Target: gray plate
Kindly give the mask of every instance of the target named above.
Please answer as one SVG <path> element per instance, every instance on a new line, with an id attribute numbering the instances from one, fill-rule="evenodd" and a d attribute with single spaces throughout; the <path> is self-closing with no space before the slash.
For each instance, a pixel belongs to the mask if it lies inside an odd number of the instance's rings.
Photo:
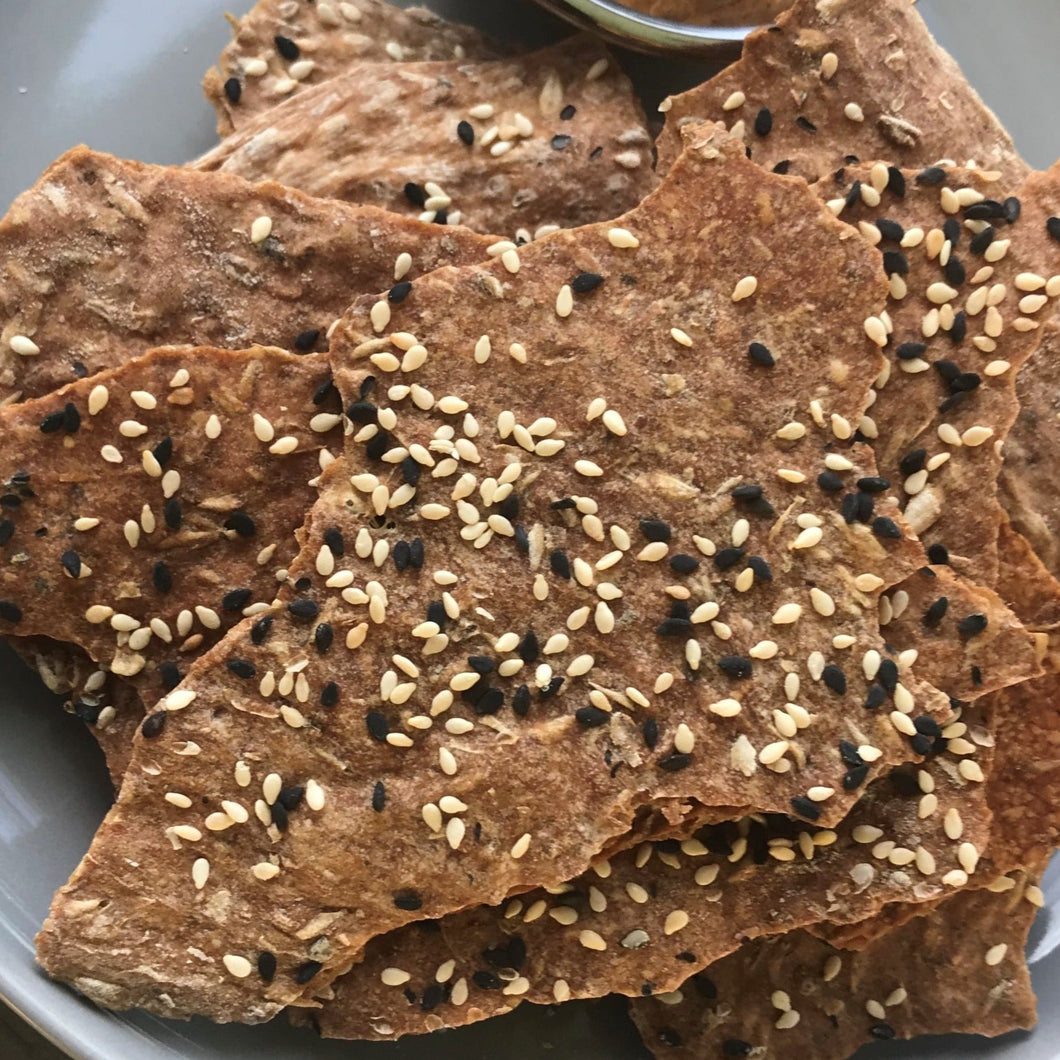
<path id="1" fill-rule="evenodd" d="M 109 804 L 109 788 L 99 751 L 79 722 L 64 714 L 6 649 L 0 647 L 0 693 L 5 717 L 0 743 L 0 997 L 77 1060 L 423 1060 L 458 1056 L 464 1059 L 635 1060 L 646 1056 L 618 1000 L 571 1004 L 554 1010 L 525 1006 L 511 1015 L 469 1029 L 397 1044 L 323 1043 L 278 1021 L 267 1029 L 167 1023 L 142 1015 L 118 1016 L 97 1010 L 41 975 L 33 963 L 32 938 L 46 913 L 50 896 L 75 867 Z M 0 0 L 0 208 L 31 183 L 54 157 L 76 143 L 147 161 L 179 163 L 213 143 L 213 116 L 201 97 L 197 83 L 229 36 L 221 17 L 225 0 Z M 1060 37 L 1060 6 L 1048 0 L 922 0 L 920 7 L 931 26 L 1009 127 L 1028 159 L 1044 167 L 1060 152 L 1060 128 L 1054 101 L 1060 96 L 1060 73 L 1052 47 Z M 1055 1056 L 1060 1029 L 1060 927 L 1052 914 L 1060 905 L 1060 866 L 1054 865 L 1045 882 L 1048 909 L 1039 917 L 1031 949 L 1035 986 L 1044 1000 L 1039 1031 L 991 1042 L 954 1038 L 870 1047 L 858 1058 L 929 1057 L 946 1060 L 968 1057 L 1044 1060 Z M 527 42 L 543 43 L 556 33 L 556 25 L 523 0 L 432 0 L 441 12 Z M 630 56 L 627 63 L 650 107 L 666 92 L 699 81 L 709 69 Z M 0 1042 L 0 1055 L 23 1060 Z"/>

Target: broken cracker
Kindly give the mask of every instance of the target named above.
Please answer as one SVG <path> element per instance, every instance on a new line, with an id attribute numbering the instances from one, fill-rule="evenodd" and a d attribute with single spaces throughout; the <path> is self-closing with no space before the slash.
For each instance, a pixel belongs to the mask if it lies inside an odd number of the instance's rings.
<path id="1" fill-rule="evenodd" d="M 314 85 L 347 71 L 350 66 L 368 60 L 399 63 L 454 60 L 481 61 L 499 57 L 503 51 L 472 27 L 448 22 L 423 7 L 403 8 L 378 0 L 320 0 L 309 5 L 287 0 L 259 0 L 249 13 L 232 22 L 234 38 L 204 77 L 203 90 L 218 114 L 217 131 L 222 137 L 247 124 L 264 111 Z"/>
<path id="2" fill-rule="evenodd" d="M 646 1044 L 657 1057 L 784 1057 L 803 1053 L 818 1060 L 843 1060 L 867 1042 L 949 1032 L 996 1036 L 1014 1029 L 1030 1029 L 1036 1023 L 1036 1005 L 1023 951 L 1038 907 L 1036 882 L 1042 866 L 1027 873 L 1016 873 L 1012 890 L 1000 894 L 984 890 L 955 895 L 932 912 L 888 934 L 861 953 L 841 952 L 804 932 L 749 944 L 670 996 L 633 1002 L 632 1013 Z"/>
<path id="3" fill-rule="evenodd" d="M 115 367 L 153 347 L 179 343 L 236 348 L 262 343 L 299 352 L 325 349 L 327 330 L 357 293 L 382 290 L 444 264 L 466 264 L 485 258 L 488 242 L 464 230 L 443 230 L 377 210 L 319 201 L 275 184 L 251 185 L 236 177 L 193 173 L 181 168 L 143 165 L 76 147 L 51 165 L 35 186 L 16 200 L 0 227 L 0 405 L 39 396 L 84 376 Z"/>
<path id="4" fill-rule="evenodd" d="M 193 164 L 194 168 L 220 171 L 254 180 L 272 179 L 314 195 L 380 206 L 442 224 L 459 222 L 474 229 L 526 240 L 544 226 L 572 227 L 618 215 L 636 205 L 655 186 L 650 137 L 629 80 L 603 45 L 590 36 L 578 36 L 524 56 L 480 63 L 360 64 L 254 119 Z"/>
<path id="5" fill-rule="evenodd" d="M 910 0 L 880 0 L 868 4 L 857 0 L 799 0 L 772 25 L 755 31 L 745 41 L 741 60 L 704 84 L 663 101 L 667 123 L 656 144 L 662 173 L 680 152 L 682 128 L 701 122 L 724 121 L 746 140 L 754 160 L 766 168 L 801 176 L 813 184 L 850 161 L 887 159 L 899 166 L 919 167 L 945 159 L 1000 171 L 1013 182 L 1029 173 L 1004 129 L 965 79 L 955 61 L 936 43 Z"/>

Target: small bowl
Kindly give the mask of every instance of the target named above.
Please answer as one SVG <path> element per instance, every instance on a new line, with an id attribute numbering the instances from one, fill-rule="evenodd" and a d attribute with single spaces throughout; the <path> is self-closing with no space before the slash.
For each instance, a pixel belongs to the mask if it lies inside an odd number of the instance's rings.
<path id="1" fill-rule="evenodd" d="M 592 31 L 609 42 L 632 50 L 653 54 L 667 54 L 716 59 L 734 58 L 739 54 L 743 40 L 756 26 L 705 26 L 679 22 L 646 15 L 611 0 L 536 0 L 540 5 L 569 22 Z"/>

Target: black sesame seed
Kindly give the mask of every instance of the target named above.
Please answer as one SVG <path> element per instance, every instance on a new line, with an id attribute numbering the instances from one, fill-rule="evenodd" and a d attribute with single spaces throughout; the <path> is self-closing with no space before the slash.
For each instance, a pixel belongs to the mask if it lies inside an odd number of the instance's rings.
<path id="1" fill-rule="evenodd" d="M 405 541 L 398 541 L 394 546 L 391 555 L 394 564 L 399 573 L 406 570 L 409 565 L 410 553 L 410 549 L 409 544 Z"/>
<path id="2" fill-rule="evenodd" d="M 1003 201 L 1002 206 L 1003 216 L 1007 223 L 1013 224 L 1019 219 L 1022 209 L 1021 202 L 1017 196 L 1010 196 Z"/>
<path id="3" fill-rule="evenodd" d="M 15 494 L 6 493 L 0 496 L 0 507 L 7 509 L 18 509 L 22 504 L 22 498 Z"/>
<path id="4" fill-rule="evenodd" d="M 252 590 L 249 588 L 239 588 L 241 589 L 232 590 L 224 595 L 221 602 L 222 610 L 226 612 L 239 612 L 246 606 L 252 595 Z"/>
<path id="5" fill-rule="evenodd" d="M 304 985 L 314 978 L 322 969 L 324 965 L 320 962 L 311 960 L 303 963 L 296 969 L 294 977 L 296 982 L 300 985 Z"/>
<path id="6" fill-rule="evenodd" d="M 294 339 L 292 345 L 294 349 L 300 352 L 306 352 L 311 351 L 316 344 L 321 333 L 320 329 L 310 329 L 300 332 Z"/>
<path id="7" fill-rule="evenodd" d="M 248 679 L 254 677 L 256 673 L 256 668 L 253 663 L 246 659 L 240 658 L 234 658 L 227 661 L 226 668 L 236 676 L 243 679 Z"/>
<path id="8" fill-rule="evenodd" d="M 366 716 L 366 725 L 370 736 L 374 739 L 380 742 L 385 742 L 389 731 L 389 725 L 384 715 L 380 711 L 371 710 Z"/>
<path id="9" fill-rule="evenodd" d="M 570 580 L 572 576 L 571 564 L 566 552 L 560 549 L 555 549 L 550 554 L 549 561 L 552 572 L 564 580 Z"/>
<path id="10" fill-rule="evenodd" d="M 60 558 L 61 565 L 70 576 L 75 579 L 79 578 L 81 572 L 82 564 L 80 557 L 76 551 L 68 550 L 63 552 Z"/>
<path id="11" fill-rule="evenodd" d="M 55 433 L 62 430 L 64 422 L 64 410 L 57 410 L 44 418 L 40 423 L 39 428 L 41 432 L 46 434 Z"/>
<path id="12" fill-rule="evenodd" d="M 732 499 L 738 503 L 750 503 L 761 499 L 763 495 L 763 490 L 761 486 L 757 484 L 744 484 L 734 488 L 731 492 Z"/>
<path id="13" fill-rule="evenodd" d="M 847 766 L 853 767 L 858 766 L 863 764 L 863 760 L 858 750 L 856 745 L 849 741 L 840 739 L 838 743 L 838 748 L 841 759 Z"/>
<path id="14" fill-rule="evenodd" d="M 479 970 L 472 974 L 472 982 L 481 989 L 488 990 L 498 990 L 502 988 L 503 982 L 495 975 L 487 970 Z"/>
<path id="15" fill-rule="evenodd" d="M 954 314 L 954 321 L 947 333 L 951 341 L 955 345 L 959 345 L 963 342 L 967 335 L 967 314 L 963 309 Z"/>
<path id="16" fill-rule="evenodd" d="M 166 661 L 160 664 L 159 669 L 160 679 L 164 689 L 168 691 L 176 687 L 181 681 L 183 676 L 177 665 L 171 661 Z"/>
<path id="17" fill-rule="evenodd" d="M 876 222 L 876 226 L 880 233 L 883 240 L 900 243 L 905 234 L 903 226 L 899 223 L 889 218 L 879 218 Z"/>
<path id="18" fill-rule="evenodd" d="M 400 465 L 403 481 L 412 486 L 418 485 L 422 475 L 422 466 L 411 455 L 404 458 Z"/>
<path id="19" fill-rule="evenodd" d="M 173 452 L 173 442 L 171 437 L 167 436 L 152 449 L 152 454 L 161 467 L 165 467 L 172 458 Z"/>
<path id="20" fill-rule="evenodd" d="M 659 760 L 658 765 L 660 769 L 669 772 L 677 772 L 686 768 L 691 764 L 692 758 L 691 754 L 674 752 L 669 755 Z"/>
<path id="21" fill-rule="evenodd" d="M 767 561 L 761 556 L 753 555 L 748 558 L 747 565 L 754 573 L 756 579 L 763 581 L 769 582 L 773 580 L 773 573 L 771 567 Z"/>
<path id="22" fill-rule="evenodd" d="M 405 300 L 412 289 L 412 283 L 409 281 L 400 281 L 392 286 L 388 292 L 388 302 L 395 304 L 400 304 Z"/>
<path id="23" fill-rule="evenodd" d="M 956 392 L 972 392 L 980 386 L 982 381 L 981 376 L 974 372 L 961 372 L 950 384 L 951 388 Z"/>
<path id="24" fill-rule="evenodd" d="M 888 694 L 893 694 L 896 689 L 898 681 L 898 668 L 896 663 L 891 659 L 883 659 L 880 664 L 876 676 L 876 680 L 881 684 Z"/>
<path id="25" fill-rule="evenodd" d="M 224 524 L 225 528 L 233 531 L 238 535 L 245 538 L 253 537 L 256 533 L 256 525 L 253 519 L 244 511 L 238 510 L 231 513 L 226 520 Z"/>
<path id="26" fill-rule="evenodd" d="M 978 686 L 982 686 L 982 675 L 980 667 L 974 664 L 970 669 L 971 678 L 974 685 Z"/>
<path id="27" fill-rule="evenodd" d="M 386 801 L 386 791 L 385 784 L 381 781 L 377 781 L 373 788 L 371 799 L 371 807 L 374 812 L 382 812 L 385 807 Z"/>
<path id="28" fill-rule="evenodd" d="M 700 567 L 700 561 L 694 556 L 687 554 L 676 554 L 671 556 L 669 562 L 672 569 L 678 574 L 685 575 L 695 572 Z"/>
<path id="29" fill-rule="evenodd" d="M 571 288 L 576 293 L 582 294 L 591 292 L 600 286 L 604 281 L 604 277 L 598 273 L 588 272 L 581 272 L 571 280 Z"/>
<path id="30" fill-rule="evenodd" d="M 868 776 L 869 767 L 866 763 L 861 765 L 853 766 L 845 773 L 842 783 L 844 790 L 851 791 L 856 790 L 864 784 Z"/>
<path id="31" fill-rule="evenodd" d="M 13 602 L 6 600 L 0 600 L 0 619 L 13 623 L 17 623 L 21 622 L 23 616 L 21 608 Z"/>
<path id="32" fill-rule="evenodd" d="M 922 715 L 913 719 L 913 723 L 916 730 L 920 734 L 934 738 L 940 736 L 942 731 L 937 721 L 929 716 Z"/>
<path id="33" fill-rule="evenodd" d="M 870 1027 L 869 1032 L 873 1038 L 881 1040 L 891 1040 L 895 1038 L 896 1034 L 895 1030 L 889 1023 L 881 1022 Z"/>
<path id="34" fill-rule="evenodd" d="M 898 198 L 905 198 L 907 188 L 905 176 L 897 166 L 891 165 L 888 168 L 888 182 L 885 188 Z"/>
<path id="35" fill-rule="evenodd" d="M 661 622 L 656 628 L 657 635 L 664 637 L 687 637 L 690 633 L 692 629 L 692 625 L 689 619 L 683 618 L 668 617 Z"/>
<path id="36" fill-rule="evenodd" d="M 920 470 L 925 466 L 927 455 L 926 449 L 917 449 L 912 451 L 902 458 L 899 465 L 899 469 L 903 475 L 908 476 L 913 474 Z"/>
<path id="37" fill-rule="evenodd" d="M 517 648 L 517 653 L 524 663 L 531 665 L 536 661 L 539 655 L 540 649 L 539 641 L 533 629 L 527 631 Z"/>
<path id="38" fill-rule="evenodd" d="M 760 366 L 768 368 L 773 368 L 776 363 L 775 357 L 767 346 L 759 342 L 752 342 L 748 348 L 748 356 L 753 363 Z"/>
<path id="39" fill-rule="evenodd" d="M 295 811 L 303 800 L 305 792 L 304 786 L 296 785 L 282 789 L 276 801 L 288 811 Z"/>
<path id="40" fill-rule="evenodd" d="M 259 954 L 257 962 L 257 967 L 259 975 L 265 982 L 271 982 L 276 974 L 277 968 L 277 959 L 275 955 L 268 951 L 264 951 Z"/>
<path id="41" fill-rule="evenodd" d="M 292 616 L 301 619 L 312 619 L 317 617 L 319 613 L 319 607 L 317 603 L 311 599 L 304 598 L 290 602 L 287 609 Z"/>
<path id="42" fill-rule="evenodd" d="M 567 134 L 555 134 L 551 140 L 551 147 L 555 150 L 564 150 L 572 143 L 572 137 Z"/>
<path id="43" fill-rule="evenodd" d="M 344 544 L 344 538 L 341 530 L 337 526 L 333 526 L 326 529 L 323 536 L 325 543 L 336 558 L 340 558 L 344 556 L 345 549 Z"/>
<path id="44" fill-rule="evenodd" d="M 875 518 L 872 523 L 872 530 L 875 535 L 882 539 L 900 539 L 902 535 L 901 529 L 894 520 L 888 517 L 879 516 Z"/>
<path id="45" fill-rule="evenodd" d="M 958 631 L 962 637 L 972 637 L 981 633 L 987 628 L 988 620 L 984 614 L 980 613 L 974 613 L 961 620 L 958 624 Z"/>
<path id="46" fill-rule="evenodd" d="M 892 250 L 888 250 L 883 252 L 883 262 L 884 270 L 887 275 L 907 275 L 909 271 L 909 264 L 905 254 L 900 251 Z"/>
<path id="47" fill-rule="evenodd" d="M 333 379 L 329 378 L 317 387 L 312 396 L 312 402 L 314 406 L 319 406 L 325 403 L 332 393 L 338 394 Z"/>
<path id="48" fill-rule="evenodd" d="M 819 819 L 821 812 L 820 807 L 807 797 L 801 796 L 795 796 L 790 801 L 793 811 L 798 815 L 811 821 L 815 821 Z"/>
<path id="49" fill-rule="evenodd" d="M 796 123 L 800 128 L 809 133 L 814 134 L 817 132 L 817 126 L 804 116 L 801 115 L 796 118 Z"/>
<path id="50" fill-rule="evenodd" d="M 378 408 L 374 403 L 362 399 L 351 403 L 347 408 L 346 415 L 354 424 L 365 425 L 378 422 Z"/>
<path id="51" fill-rule="evenodd" d="M 961 234 L 961 225 L 957 218 L 951 216 L 943 223 L 943 233 L 945 237 L 951 244 L 954 249 L 958 246 Z"/>
<path id="52" fill-rule="evenodd" d="M 944 268 L 944 272 L 947 283 L 956 288 L 964 284 L 966 277 L 966 270 L 959 258 L 955 256 L 951 255 Z"/>
<path id="53" fill-rule="evenodd" d="M 988 224 L 984 229 L 973 237 L 970 242 L 969 247 L 972 252 L 980 255 L 984 253 L 995 239 L 997 233 L 995 228 Z"/>
<path id="54" fill-rule="evenodd" d="M 876 710 L 886 702 L 887 696 L 887 691 L 882 685 L 875 683 L 870 686 L 867 694 L 864 706 L 866 710 Z"/>
<path id="55" fill-rule="evenodd" d="M 825 470 L 818 475 L 817 482 L 818 487 L 827 492 L 837 492 L 843 489 L 844 484 L 840 476 L 835 472 L 831 470 Z"/>
<path id="56" fill-rule="evenodd" d="M 579 708 L 575 712 L 575 719 L 581 725 L 587 728 L 594 728 L 609 724 L 611 717 L 611 713 L 591 705 L 587 705 Z"/>
<path id="57" fill-rule="evenodd" d="M 425 190 L 422 186 L 414 182 L 409 182 L 404 185 L 403 192 L 406 199 L 413 205 L 422 209 L 425 206 L 427 197 Z"/>
<path id="58" fill-rule="evenodd" d="M 490 687 L 484 693 L 473 705 L 474 712 L 478 715 L 483 716 L 496 714 L 502 709 L 505 701 L 504 693 L 500 688 Z"/>
<path id="59" fill-rule="evenodd" d="M 445 226 L 448 222 L 448 212 L 444 209 L 440 209 L 436 211 L 432 223 Z"/>
<path id="60" fill-rule="evenodd" d="M 323 622 L 318 624 L 314 631 L 314 645 L 318 652 L 322 654 L 326 653 L 332 645 L 334 637 L 333 627 L 329 623 Z"/>
<path id="61" fill-rule="evenodd" d="M 81 423 L 81 419 L 80 414 L 75 405 L 71 403 L 67 403 L 63 410 L 63 429 L 68 433 L 75 433 L 79 430 Z"/>
<path id="62" fill-rule="evenodd" d="M 890 482 L 885 478 L 878 476 L 869 476 L 860 478 L 857 482 L 857 488 L 863 492 L 872 493 L 881 493 L 890 488 Z"/>
<path id="63" fill-rule="evenodd" d="M 426 613 L 426 620 L 430 622 L 434 622 L 440 629 L 444 629 L 448 621 L 448 617 L 443 602 L 439 600 L 429 602 Z"/>
<path id="64" fill-rule="evenodd" d="M 422 908 L 423 902 L 421 896 L 417 893 L 413 891 L 399 892 L 394 895 L 393 902 L 396 908 L 406 911 L 416 911 Z"/>
<path id="65" fill-rule="evenodd" d="M 475 137 L 474 129 L 470 122 L 462 120 L 457 123 L 457 136 L 465 145 L 470 146 L 474 143 Z"/>
<path id="66" fill-rule="evenodd" d="M 1004 217 L 1004 207 L 999 201 L 987 199 L 969 206 L 964 210 L 964 215 L 967 220 L 989 220 L 1000 219 Z"/>
<path id="67" fill-rule="evenodd" d="M 568 104 L 560 111 L 560 119 L 564 121 L 572 120 L 577 112 L 577 108 L 573 105 Z"/>
<path id="68" fill-rule="evenodd" d="M 750 1043 L 739 1039 L 726 1039 L 722 1045 L 722 1052 L 724 1057 L 746 1057 L 751 1053 L 752 1047 Z"/>
<path id="69" fill-rule="evenodd" d="M 918 342 L 906 342 L 899 345 L 894 353 L 899 360 L 912 360 L 921 357 L 926 351 L 926 345 Z"/>
<path id="70" fill-rule="evenodd" d="M 845 197 L 845 207 L 849 209 L 853 207 L 860 201 L 862 184 L 861 180 L 855 180 L 849 189 Z"/>
<path id="71" fill-rule="evenodd" d="M 11 539 L 15 531 L 15 524 L 10 520 L 5 518 L 0 520 L 0 546 L 6 545 Z"/>
<path id="72" fill-rule="evenodd" d="M 781 160 L 772 167 L 772 173 L 780 175 L 786 175 L 790 172 L 791 160 Z"/>
<path id="73" fill-rule="evenodd" d="M 725 571 L 729 570 L 741 561 L 746 554 L 744 549 L 733 546 L 729 546 L 717 552 L 713 558 L 714 565 L 718 570 Z"/>
<path id="74" fill-rule="evenodd" d="M 722 657 L 718 659 L 718 666 L 728 677 L 738 679 L 746 679 L 751 677 L 753 673 L 753 664 L 750 658 L 736 655 Z"/>
<path id="75" fill-rule="evenodd" d="M 931 166 L 920 171 L 915 178 L 915 182 L 920 185 L 936 186 L 942 184 L 946 178 L 946 172 L 944 168 L 937 166 Z"/>
<path id="76" fill-rule="evenodd" d="M 551 502 L 549 506 L 551 510 L 557 511 L 560 510 L 572 510 L 576 508 L 577 504 L 576 500 L 572 497 L 565 497 Z"/>
<path id="77" fill-rule="evenodd" d="M 260 646 L 266 638 L 272 626 L 274 620 L 272 615 L 266 615 L 254 622 L 251 628 L 251 639 L 253 644 Z"/>
<path id="78" fill-rule="evenodd" d="M 948 565 L 949 561 L 949 554 L 947 548 L 940 543 L 931 544 L 927 549 L 927 555 L 930 563 L 934 565 Z"/>
<path id="79" fill-rule="evenodd" d="M 639 520 L 639 528 L 644 537 L 653 542 L 669 542 L 672 532 L 670 526 L 662 520 L 648 518 Z"/>
<path id="80" fill-rule="evenodd" d="M 524 717 L 529 711 L 531 700 L 529 689 L 526 684 L 521 684 L 516 690 L 512 698 L 512 709 L 515 714 L 520 717 Z"/>
<path id="81" fill-rule="evenodd" d="M 380 460 L 383 456 L 391 447 L 391 437 L 387 431 L 381 430 L 366 442 L 365 447 L 365 453 L 368 459 L 373 460 Z"/>
<path id="82" fill-rule="evenodd" d="M 169 529 L 176 530 L 180 528 L 182 524 L 182 510 L 180 504 L 174 496 L 166 500 L 163 506 L 163 515 L 165 524 Z"/>
<path id="83" fill-rule="evenodd" d="M 768 108 L 764 107 L 757 112 L 754 122 L 754 130 L 756 134 L 761 137 L 765 137 L 772 131 L 773 125 L 773 114 Z"/>
<path id="84" fill-rule="evenodd" d="M 226 98 L 234 105 L 239 104 L 242 91 L 242 86 L 238 77 L 233 76 L 226 80 L 223 87 Z"/>
<path id="85" fill-rule="evenodd" d="M 142 736 L 147 739 L 157 738 L 161 734 L 165 727 L 168 716 L 168 712 L 164 710 L 160 710 L 147 716 L 141 724 L 140 729 Z"/>
<path id="86" fill-rule="evenodd" d="M 330 709 L 337 705 L 340 689 L 336 682 L 332 681 L 325 684 L 321 690 L 320 697 L 321 706 Z"/>
<path id="87" fill-rule="evenodd" d="M 432 982 L 425 989 L 421 998 L 420 1003 L 421 1010 L 425 1012 L 430 1012 L 446 999 L 448 988 L 446 984 Z"/>
<path id="88" fill-rule="evenodd" d="M 488 656 L 480 655 L 468 656 L 468 661 L 469 667 L 477 673 L 482 674 L 488 674 L 494 672 L 496 667 L 494 660 Z"/>
<path id="89" fill-rule="evenodd" d="M 281 57 L 290 62 L 297 60 L 300 54 L 300 50 L 297 44 L 291 39 L 281 35 L 274 36 L 274 43 L 277 51 Z"/>
<path id="90" fill-rule="evenodd" d="M 409 564 L 412 569 L 417 570 L 422 569 L 425 558 L 425 547 L 422 538 L 416 538 L 410 543 L 409 550 Z"/>
<path id="91" fill-rule="evenodd" d="M 936 628 L 941 622 L 947 613 L 949 602 L 947 597 L 939 597 L 926 609 L 922 618 L 922 624 L 927 628 Z"/>
<path id="92" fill-rule="evenodd" d="M 642 724 L 641 729 L 643 738 L 646 745 L 649 749 L 654 749 L 658 743 L 659 733 L 659 729 L 657 721 L 652 718 L 647 718 Z"/>
<path id="93" fill-rule="evenodd" d="M 847 681 L 844 673 L 838 665 L 834 664 L 827 664 L 822 672 L 822 682 L 833 692 L 840 695 L 845 694 L 847 690 Z"/>

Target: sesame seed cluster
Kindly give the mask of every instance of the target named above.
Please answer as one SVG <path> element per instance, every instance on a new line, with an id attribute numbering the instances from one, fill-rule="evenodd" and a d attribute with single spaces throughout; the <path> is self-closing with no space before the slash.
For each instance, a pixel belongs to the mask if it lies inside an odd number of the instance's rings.
<path id="1" fill-rule="evenodd" d="M 123 780 L 117 802 L 37 939 L 41 965 L 103 1006 L 261 1023 L 283 1010 L 329 1037 L 383 1039 L 459 1026 L 530 1003 L 625 994 L 648 1047 L 660 1056 L 847 1056 L 864 1042 L 954 1028 L 999 1033 L 1033 1019 L 1024 953 L 1045 860 L 1060 838 L 1054 770 L 1057 582 L 1014 528 L 1050 512 L 1028 469 L 1051 454 L 1048 431 L 1018 420 L 1017 372 L 1032 404 L 1046 383 L 1060 279 L 1060 173 L 1033 174 L 905 0 L 799 2 L 713 81 L 664 102 L 656 177 L 629 84 L 600 44 L 583 38 L 508 58 L 473 31 L 382 4 L 261 0 L 205 82 L 229 139 L 186 171 L 140 166 L 79 150 L 61 158 L 0 226 L 17 262 L 2 337 L 0 627 L 65 688 Z M 196 234 L 155 278 L 140 263 L 182 238 L 194 217 Z M 1002 447 L 1015 422 L 1018 463 Z M 162 306 L 145 324 L 129 306 Z"/>

